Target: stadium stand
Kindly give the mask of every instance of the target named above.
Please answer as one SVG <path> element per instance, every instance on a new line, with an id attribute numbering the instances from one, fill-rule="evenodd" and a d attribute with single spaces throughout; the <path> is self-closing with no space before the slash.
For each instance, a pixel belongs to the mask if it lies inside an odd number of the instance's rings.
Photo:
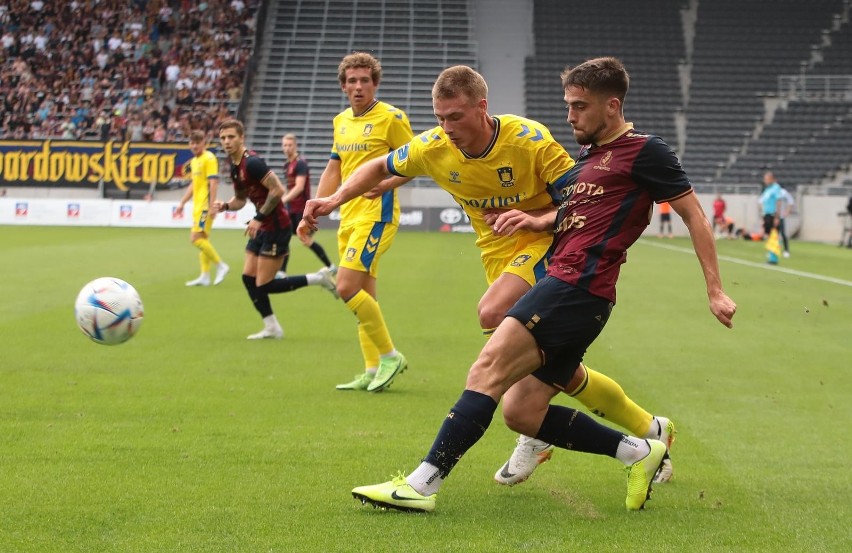
<path id="1" fill-rule="evenodd" d="M 429 91 L 436 75 L 445 67 L 460 63 L 477 67 L 480 54 L 475 41 L 472 0 L 74 0 L 56 3 L 9 0 L 0 6 L 0 138 L 183 141 L 191 128 L 214 128 L 218 120 L 238 112 L 246 120 L 252 145 L 276 167 L 283 160 L 279 140 L 286 131 L 297 134 L 302 152 L 316 169 L 323 167 L 328 156 L 332 117 L 347 106 L 335 76 L 340 57 L 355 50 L 368 50 L 381 59 L 386 70 L 379 97 L 408 111 L 415 133 L 435 125 Z M 852 0 L 777 0 L 770 9 L 759 0 L 609 0 L 605 3 L 533 0 L 533 54 L 525 60 L 525 115 L 544 122 L 571 152 L 575 147 L 559 96 L 559 73 L 568 66 L 598 55 L 615 55 L 623 60 L 633 76 L 625 115 L 638 129 L 658 134 L 676 149 L 696 186 L 756 184 L 763 170 L 772 168 L 785 183 L 793 185 L 843 179 L 842 171 L 852 172 L 852 150 L 848 149 L 852 101 Z M 256 29 L 257 12 L 264 15 Z"/>
<path id="2" fill-rule="evenodd" d="M 325 167 L 331 146 L 333 117 L 348 106 L 337 79 L 337 67 L 342 57 L 353 51 L 368 51 L 380 59 L 383 66 L 383 78 L 378 94 L 379 98 L 406 110 L 415 133 L 436 126 L 431 104 L 431 86 L 440 71 L 454 64 L 477 65 L 476 45 L 471 39 L 469 2 L 450 0 L 360 0 L 356 2 L 336 0 L 315 1 L 301 0 L 270 1 L 263 42 L 258 45 L 256 84 L 248 99 L 247 123 L 252 132 L 251 145 L 275 167 L 284 162 L 279 140 L 284 133 L 293 131 L 299 138 L 301 152 L 315 168 Z"/>
<path id="3" fill-rule="evenodd" d="M 771 15 L 765 2 L 745 0 L 683 1 L 649 1 L 611 0 L 604 4 L 537 0 L 534 4 L 534 32 L 535 54 L 526 61 L 526 98 L 528 115 L 547 124 L 559 140 L 568 146 L 574 141 L 564 123 L 564 106 L 555 100 L 559 74 L 565 64 L 573 64 L 599 55 L 614 55 L 624 61 L 632 75 L 625 116 L 639 129 L 660 135 L 681 154 L 682 161 L 696 186 L 727 183 L 756 185 L 767 167 L 780 171 L 788 182 L 817 182 L 852 161 L 852 151 L 840 152 L 845 130 L 850 123 L 847 113 L 850 99 L 841 94 L 828 99 L 823 93 L 803 99 L 779 99 L 779 76 L 815 73 L 852 76 L 850 0 L 780 0 L 772 4 Z M 767 105 L 779 111 L 767 118 Z"/>
<path id="4" fill-rule="evenodd" d="M 788 133 L 778 129 L 764 133 L 739 163 L 738 158 L 761 129 L 765 112 L 764 98 L 777 92 L 779 75 L 795 75 L 806 73 L 814 52 L 819 50 L 828 30 L 847 4 L 844 0 L 815 0 L 807 2 L 784 0 L 773 2 L 770 15 L 766 3 L 738 0 L 718 0 L 698 4 L 689 98 L 686 107 L 686 146 L 682 156 L 683 164 L 696 183 L 735 182 L 744 178 L 751 182 L 758 168 L 775 168 L 779 177 L 790 182 L 793 176 L 781 172 L 778 163 L 786 159 L 785 148 L 794 147 Z M 827 123 L 833 109 L 795 107 L 791 116 L 804 115 L 798 119 L 797 133 L 807 140 Z M 788 118 L 782 116 L 777 119 L 783 128 Z M 825 165 L 820 165 L 821 175 L 828 169 Z"/>
<path id="5" fill-rule="evenodd" d="M 70 139 L 156 141 L 184 141 L 192 128 L 212 129 L 217 121 L 235 112 L 242 93 L 246 63 L 251 55 L 256 0 L 208 0 L 202 3 L 177 0 L 74 0 L 66 2 L 36 2 L 13 0 L 1 11 L 0 102 L 3 107 L 0 137 L 15 139 Z"/>
<path id="6" fill-rule="evenodd" d="M 566 65 L 574 65 L 593 57 L 611 55 L 622 59 L 631 74 L 631 86 L 625 112 L 628 121 L 632 121 L 637 129 L 659 135 L 676 147 L 675 113 L 683 103 L 678 66 L 686 55 L 680 9 L 685 3 L 678 0 L 648 0 L 641 2 L 614 0 L 606 2 L 605 8 L 594 2 L 573 2 L 568 6 L 560 0 L 536 0 L 534 4 L 534 33 L 535 55 L 528 58 L 526 66 L 526 93 L 527 115 L 546 124 L 555 136 L 570 151 L 575 151 L 575 142 L 565 121 L 565 108 L 561 100 L 559 75 Z"/>

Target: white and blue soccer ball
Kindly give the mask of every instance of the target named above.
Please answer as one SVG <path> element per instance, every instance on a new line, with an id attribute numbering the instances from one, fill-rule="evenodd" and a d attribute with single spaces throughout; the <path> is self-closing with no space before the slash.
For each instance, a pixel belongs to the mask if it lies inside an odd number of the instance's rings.
<path id="1" fill-rule="evenodd" d="M 86 284 L 78 294 L 75 304 L 75 315 L 79 329 L 96 343 L 107 345 L 117 345 L 125 342 L 135 335 L 141 325 L 143 318 L 143 304 L 138 293 L 129 283 L 115 277 L 100 277 Z"/>

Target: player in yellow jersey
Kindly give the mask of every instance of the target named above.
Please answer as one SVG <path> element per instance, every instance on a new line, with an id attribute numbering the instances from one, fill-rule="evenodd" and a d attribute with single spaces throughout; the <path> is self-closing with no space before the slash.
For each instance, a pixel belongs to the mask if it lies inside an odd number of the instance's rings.
<path id="1" fill-rule="evenodd" d="M 395 182 L 378 184 L 389 174 L 410 177 L 428 174 L 464 208 L 475 230 L 489 287 L 480 300 L 478 308 L 480 324 L 485 334 L 490 335 L 513 305 L 544 274 L 552 233 L 529 230 L 524 213 L 542 214 L 557 211 L 550 191 L 566 182 L 575 163 L 541 123 L 512 115 L 491 116 L 487 110 L 487 84 L 480 74 L 467 66 L 455 66 L 442 71 L 433 88 L 433 107 L 440 126 L 423 133 L 389 155 L 362 165 L 331 197 L 312 200 L 307 203 L 301 228 L 308 233 L 318 217 L 375 187 L 380 194 Z M 653 416 L 632 401 L 618 384 L 605 375 L 580 363 L 564 392 L 580 401 L 591 411 L 630 430 L 634 435 L 660 439 L 670 445 L 674 434 L 673 424 L 666 418 Z M 494 476 L 500 484 L 513 485 L 525 481 L 537 466 L 551 457 L 553 445 L 522 435 L 512 457 Z M 522 427 L 529 414 L 525 407 L 527 394 L 537 393 L 534 382 L 525 380 L 514 385 L 503 398 L 504 419 L 510 428 Z M 518 209 L 518 231 L 507 237 L 505 229 L 498 235 L 491 227 L 498 213 Z M 660 478 L 664 481 L 672 476 L 669 460 Z"/>
<path id="2" fill-rule="evenodd" d="M 210 214 L 210 207 L 216 200 L 219 179 L 218 162 L 214 154 L 207 149 L 207 138 L 203 131 L 195 130 L 190 133 L 189 146 L 193 156 L 189 163 L 189 171 L 191 175 L 191 183 L 178 205 L 176 212 L 182 215 L 185 204 L 192 198 L 193 204 L 193 219 L 191 233 L 191 243 L 201 251 L 199 255 L 201 270 L 199 278 L 186 282 L 186 286 L 207 286 L 211 285 L 210 272 L 211 265 L 216 265 L 216 277 L 212 284 L 217 285 L 223 281 L 229 270 L 229 266 L 224 263 L 210 241 L 209 234 L 212 228 L 213 218 Z"/>
<path id="3" fill-rule="evenodd" d="M 395 189 L 390 189 L 374 199 L 355 198 L 341 209 L 341 222 L 338 234 L 339 263 L 337 277 L 337 291 L 347 307 L 357 318 L 359 339 L 366 370 L 352 382 L 336 386 L 342 390 L 364 390 L 376 392 L 387 388 L 396 376 L 407 368 L 406 358 L 395 349 L 376 298 L 379 259 L 389 248 L 397 232 L 399 221 L 399 206 Z M 344 57 L 338 67 L 338 77 L 342 91 L 351 105 L 333 119 L 334 135 L 330 158 L 318 184 L 317 197 L 330 196 L 362 163 L 375 158 L 382 159 L 391 151 L 409 142 L 413 135 L 407 116 L 403 111 L 375 98 L 382 74 L 381 63 L 369 53 L 357 52 Z"/>

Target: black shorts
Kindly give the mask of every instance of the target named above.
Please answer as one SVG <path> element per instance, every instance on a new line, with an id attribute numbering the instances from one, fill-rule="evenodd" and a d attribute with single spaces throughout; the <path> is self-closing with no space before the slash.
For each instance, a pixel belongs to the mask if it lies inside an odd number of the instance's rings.
<path id="1" fill-rule="evenodd" d="M 291 228 L 284 228 L 266 231 L 258 231 L 254 238 L 250 238 L 246 245 L 246 251 L 262 257 L 280 257 L 289 254 L 289 244 L 292 234 Z"/>
<path id="2" fill-rule="evenodd" d="M 535 339 L 544 356 L 544 365 L 531 374 L 543 382 L 564 390 L 573 376 L 587 349 L 603 329 L 613 308 L 613 303 L 549 275 L 536 283 L 508 312 L 507 316 L 514 318 L 523 323 Z"/>
<path id="3" fill-rule="evenodd" d="M 775 226 L 775 215 L 764 215 L 763 222 L 763 226 L 764 232 L 767 236 Z"/>
<path id="4" fill-rule="evenodd" d="M 291 222 L 291 229 L 293 234 L 295 234 L 299 224 L 301 222 L 303 215 L 303 211 L 295 211 L 297 212 L 289 211 L 289 215 Z"/>
<path id="5" fill-rule="evenodd" d="M 663 213 L 661 214 L 660 215 L 660 222 L 662 223 L 671 221 L 671 214 L 669 213 Z"/>

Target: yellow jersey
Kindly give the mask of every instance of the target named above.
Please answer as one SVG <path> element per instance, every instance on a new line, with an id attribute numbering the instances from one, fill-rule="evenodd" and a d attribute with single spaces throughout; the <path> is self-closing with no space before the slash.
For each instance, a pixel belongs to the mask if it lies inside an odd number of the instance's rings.
<path id="1" fill-rule="evenodd" d="M 209 209 L 209 179 L 219 177 L 218 165 L 218 161 L 214 154 L 207 149 L 199 156 L 193 156 L 190 162 L 191 184 L 193 192 L 193 209 L 197 212 Z"/>
<path id="2" fill-rule="evenodd" d="M 333 121 L 334 131 L 334 141 L 330 157 L 341 162 L 341 182 L 345 181 L 359 166 L 369 160 L 385 155 L 410 141 L 413 135 L 407 115 L 401 110 L 389 104 L 376 100 L 373 105 L 362 114 L 356 117 L 350 107 L 336 116 Z M 399 224 L 399 206 L 396 191 L 392 190 L 373 200 L 369 200 L 359 196 L 340 207 L 341 225 L 349 225 L 362 222 L 387 222 Z"/>
<path id="3" fill-rule="evenodd" d="M 451 194 L 468 216 L 477 235 L 477 245 L 482 251 L 482 256 L 505 255 L 514 250 L 519 241 L 530 243 L 537 240 L 552 241 L 551 233 L 526 233 L 522 235 L 497 236 L 484 221 L 484 211 L 496 209 L 531 211 L 554 205 L 556 194 L 554 188 L 567 179 L 567 173 L 576 163 L 541 123 L 513 115 L 493 116 L 496 127 L 491 143 L 481 155 L 473 158 L 455 146 L 439 126 L 423 133 L 387 156 L 387 168 L 392 174 L 408 177 L 428 175 L 442 188 Z"/>

